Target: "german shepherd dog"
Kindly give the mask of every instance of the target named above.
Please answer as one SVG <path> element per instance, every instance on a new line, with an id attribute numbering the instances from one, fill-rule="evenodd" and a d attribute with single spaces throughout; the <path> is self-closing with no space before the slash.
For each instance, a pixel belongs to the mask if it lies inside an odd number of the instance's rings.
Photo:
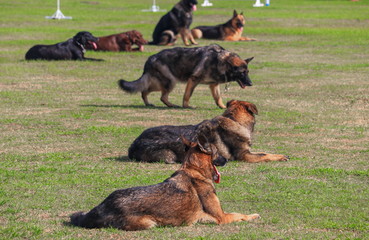
<path id="1" fill-rule="evenodd" d="M 71 217 L 71 222 L 73 225 L 87 228 L 93 228 L 112 227 L 129 231 L 142 230 L 157 226 L 175 226 L 190 225 L 199 222 L 208 222 L 220 224 L 243 221 L 249 221 L 260 217 L 258 214 L 245 215 L 238 213 L 224 213 L 221 206 L 215 191 L 214 183 L 220 183 L 220 175 L 216 167 L 225 165 L 227 161 L 224 157 L 219 156 L 214 145 L 205 142 L 203 137 L 199 137 L 198 143 L 190 142 L 184 139 L 184 143 L 189 149 L 180 168 L 170 177 L 164 181 L 155 185 L 136 187 L 125 189 L 117 190 L 112 193 L 101 203 L 87 213 L 81 212 L 74 213 Z"/>
<path id="2" fill-rule="evenodd" d="M 237 160 L 252 163 L 274 161 L 287 161 L 290 157 L 279 154 L 257 153 L 251 153 L 252 138 L 255 122 L 255 116 L 259 112 L 254 104 L 244 101 L 232 100 L 227 103 L 227 108 L 223 114 L 214 118 L 210 121 L 214 130 L 209 132 L 207 136 L 209 143 L 214 144 L 221 155 L 230 160 Z M 174 126 L 162 126 L 146 129 L 131 145 L 128 151 L 128 157 L 137 161 L 154 162 L 163 161 L 166 163 L 182 162 L 185 155 L 185 145 L 180 141 L 180 136 L 184 136 L 191 140 L 200 127 L 201 130 L 203 122 L 196 125 Z"/>
<path id="3" fill-rule="evenodd" d="M 25 60 L 81 60 L 81 61 L 85 60 L 102 61 L 102 59 L 87 58 L 83 56 L 87 47 L 96 48 L 96 42 L 98 42 L 98 38 L 94 37 L 90 32 L 83 31 L 78 33 L 72 38 L 64 42 L 59 43 L 52 45 L 36 45 L 29 49 L 25 56 Z"/>
<path id="4" fill-rule="evenodd" d="M 192 11 L 196 11 L 197 0 L 182 0 L 176 4 L 168 13 L 161 17 L 161 18 L 157 24 L 152 35 L 153 41 L 148 44 L 157 45 L 173 45 L 178 37 L 175 37 L 179 34 L 181 35 L 183 42 L 186 46 L 190 45 L 189 41 L 193 44 L 197 44 L 193 37 L 189 28 L 192 22 L 193 15 Z"/>
<path id="5" fill-rule="evenodd" d="M 140 32 L 135 30 L 131 30 L 131 31 L 114 34 L 108 36 L 98 37 L 99 41 L 97 42 L 95 47 L 91 46 L 86 47 L 86 49 L 90 50 L 101 51 L 112 51 L 116 52 L 123 51 L 142 51 L 144 50 L 144 46 L 148 42 L 145 40 Z M 132 48 L 133 44 L 137 46 L 137 48 Z"/>
<path id="6" fill-rule="evenodd" d="M 220 40 L 229 41 L 255 41 L 256 39 L 246 37 L 242 37 L 243 30 L 245 22 L 245 19 L 242 12 L 239 15 L 235 9 L 232 18 L 224 24 L 220 24 L 215 26 L 198 26 L 191 30 L 192 34 L 195 39 L 203 38 L 208 39 Z"/>
<path id="7" fill-rule="evenodd" d="M 168 96 L 178 82 L 187 82 L 183 100 L 183 108 L 189 108 L 189 100 L 195 88 L 199 84 L 208 84 L 210 88 L 212 95 L 218 107 L 225 108 L 220 95 L 220 84 L 235 81 L 243 88 L 253 85 L 248 75 L 248 64 L 254 57 L 245 60 L 241 59 L 237 54 L 228 51 L 218 45 L 211 45 L 209 46 L 190 48 L 177 48 L 167 49 L 149 57 L 145 64 L 142 76 L 137 81 L 128 82 L 122 79 L 117 82 L 122 90 L 130 93 L 141 92 L 142 98 L 146 106 L 154 106 L 148 102 L 148 94 L 154 91 L 161 91 L 161 101 L 169 107 L 179 107 L 169 102 Z"/>

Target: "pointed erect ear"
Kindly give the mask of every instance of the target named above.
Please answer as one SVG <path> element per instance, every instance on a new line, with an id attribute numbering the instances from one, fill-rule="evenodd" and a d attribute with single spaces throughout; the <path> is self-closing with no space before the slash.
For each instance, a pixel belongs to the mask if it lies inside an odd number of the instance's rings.
<path id="1" fill-rule="evenodd" d="M 228 108 L 236 102 L 236 100 L 231 100 L 227 102 L 226 107 Z"/>
<path id="2" fill-rule="evenodd" d="M 233 15 L 233 17 L 236 17 L 238 15 L 236 10 L 234 10 Z"/>
<path id="3" fill-rule="evenodd" d="M 251 113 L 253 115 L 258 115 L 258 111 L 256 105 L 255 105 L 252 103 L 248 103 L 245 107 L 247 111 Z"/>
<path id="4" fill-rule="evenodd" d="M 253 60 L 255 58 L 253 57 L 249 58 L 245 59 L 245 60 L 247 64 Z"/>
<path id="5" fill-rule="evenodd" d="M 183 136 L 181 136 L 182 141 L 186 146 L 190 148 L 196 146 L 196 143 L 194 142 L 192 142 L 188 140 Z"/>
<path id="6" fill-rule="evenodd" d="M 242 12 L 239 14 L 243 16 L 243 12 Z"/>
<path id="7" fill-rule="evenodd" d="M 211 146 L 210 145 L 207 140 L 207 139 L 204 135 L 200 135 L 199 134 L 197 143 L 201 151 L 206 154 L 211 154 L 212 152 Z"/>

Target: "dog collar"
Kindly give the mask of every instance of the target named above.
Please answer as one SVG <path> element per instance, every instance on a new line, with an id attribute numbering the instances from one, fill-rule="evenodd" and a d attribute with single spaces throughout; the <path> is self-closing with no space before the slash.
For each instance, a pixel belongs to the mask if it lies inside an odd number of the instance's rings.
<path id="1" fill-rule="evenodd" d="M 76 40 L 77 45 L 81 48 L 83 53 L 87 52 L 86 51 L 86 50 L 82 44 L 77 41 Z"/>

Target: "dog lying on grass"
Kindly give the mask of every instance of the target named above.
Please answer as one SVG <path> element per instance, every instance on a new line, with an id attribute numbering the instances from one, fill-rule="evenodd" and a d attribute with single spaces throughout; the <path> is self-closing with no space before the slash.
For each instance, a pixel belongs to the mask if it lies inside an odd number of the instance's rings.
<path id="1" fill-rule="evenodd" d="M 135 30 L 130 31 L 111 35 L 108 36 L 98 37 L 99 41 L 97 42 L 95 47 L 91 45 L 85 48 L 89 50 L 102 51 L 112 51 L 116 52 L 123 51 L 143 51 L 144 49 L 144 45 L 148 43 L 147 42 L 143 37 L 141 33 Z M 132 45 L 137 45 L 137 48 L 132 48 Z"/>
<path id="2" fill-rule="evenodd" d="M 230 20 L 225 23 L 214 26 L 198 26 L 191 30 L 193 37 L 196 39 L 202 38 L 209 39 L 228 41 L 255 41 L 256 39 L 241 36 L 243 32 L 245 21 L 242 11 L 239 15 L 234 9 L 233 16 Z"/>
<path id="3" fill-rule="evenodd" d="M 83 61 L 86 60 L 99 61 L 103 61 L 102 59 L 86 58 L 84 55 L 86 47 L 96 48 L 96 43 L 99 39 L 95 37 L 89 32 L 83 31 L 78 33 L 72 38 L 64 42 L 59 43 L 52 45 L 36 45 L 29 49 L 25 56 L 25 60 L 79 60 Z"/>
<path id="4" fill-rule="evenodd" d="M 251 153 L 252 138 L 255 122 L 255 116 L 259 112 L 254 104 L 244 101 L 231 100 L 227 104 L 227 108 L 223 114 L 212 119 L 211 122 L 214 130 L 207 134 L 208 141 L 215 145 L 221 155 L 228 159 L 248 162 L 252 163 L 274 161 L 287 161 L 290 157 L 279 154 L 257 153 Z M 185 146 L 180 139 L 182 135 L 189 139 L 193 138 L 197 131 L 205 123 L 203 122 L 196 125 L 174 126 L 162 126 L 146 129 L 131 145 L 128 151 L 128 157 L 137 161 L 154 162 L 164 161 L 166 163 L 182 162 L 185 155 Z"/>
<path id="5" fill-rule="evenodd" d="M 182 139 L 188 149 L 181 167 L 172 176 L 161 183 L 154 185 L 117 190 L 108 196 L 104 201 L 87 213 L 81 212 L 77 212 L 71 216 L 71 222 L 73 225 L 87 228 L 93 228 L 112 227 L 129 231 L 142 230 L 158 226 L 175 226 L 190 225 L 199 222 L 207 222 L 223 224 L 241 221 L 248 221 L 259 218 L 258 214 L 245 215 L 238 213 L 224 213 L 221 206 L 215 191 L 214 183 L 220 183 L 220 174 L 215 166 L 224 166 L 228 160 L 219 155 L 214 145 L 207 143 L 204 137 L 199 137 L 197 143 Z"/>

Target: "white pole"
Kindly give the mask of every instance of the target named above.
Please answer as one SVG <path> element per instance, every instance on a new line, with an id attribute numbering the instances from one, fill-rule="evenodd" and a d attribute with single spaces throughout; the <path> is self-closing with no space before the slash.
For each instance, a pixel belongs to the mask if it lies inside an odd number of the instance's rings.
<path id="1" fill-rule="evenodd" d="M 213 4 L 208 1 L 210 0 L 204 0 L 203 4 L 201 6 L 205 7 L 208 6 L 212 6 Z"/>
<path id="2" fill-rule="evenodd" d="M 140 11 L 147 12 L 163 12 L 167 10 L 164 9 L 160 10 L 160 7 L 156 5 L 156 1 L 154 0 L 153 0 L 153 4 L 150 9 L 143 9 Z"/>
<path id="3" fill-rule="evenodd" d="M 262 7 L 265 5 L 261 3 L 260 4 L 260 0 L 256 0 L 255 5 L 254 3 L 253 7 Z"/>
<path id="4" fill-rule="evenodd" d="M 72 19 L 72 17 L 68 16 L 64 16 L 62 12 L 60 10 L 60 0 L 57 0 L 57 11 L 51 16 L 47 16 L 44 18 L 51 19 Z"/>

